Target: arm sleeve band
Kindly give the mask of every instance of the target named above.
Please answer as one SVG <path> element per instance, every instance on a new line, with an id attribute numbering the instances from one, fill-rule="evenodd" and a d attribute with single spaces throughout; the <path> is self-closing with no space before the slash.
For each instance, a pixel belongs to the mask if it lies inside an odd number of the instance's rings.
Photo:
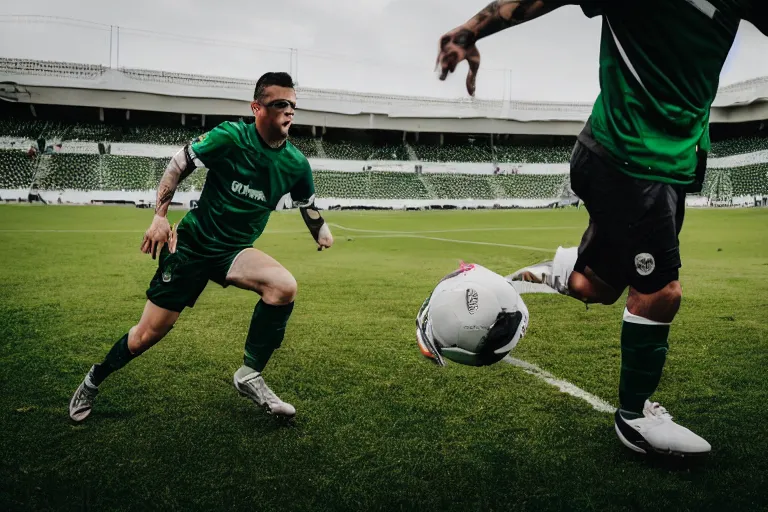
<path id="1" fill-rule="evenodd" d="M 325 221 L 320 214 L 319 210 L 315 207 L 314 202 L 306 206 L 301 206 L 299 209 L 304 221 L 316 242 L 318 241 L 319 234 L 322 227 L 325 223 Z"/>

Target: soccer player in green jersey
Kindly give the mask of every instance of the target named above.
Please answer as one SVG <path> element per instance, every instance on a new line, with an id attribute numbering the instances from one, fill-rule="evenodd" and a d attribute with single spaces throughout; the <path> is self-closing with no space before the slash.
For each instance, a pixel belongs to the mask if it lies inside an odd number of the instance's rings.
<path id="1" fill-rule="evenodd" d="M 252 246 L 265 228 L 271 212 L 288 192 L 299 209 L 320 250 L 332 247 L 333 239 L 329 229 L 314 204 L 314 184 L 309 162 L 287 139 L 296 108 L 296 97 L 291 76 L 285 73 L 267 73 L 257 82 L 251 107 L 256 123 L 225 122 L 183 148 L 171 160 L 159 184 L 154 218 L 144 237 L 141 250 L 155 258 L 159 249 L 159 265 L 147 291 L 147 300 L 141 320 L 114 345 L 102 362 L 92 367 L 70 401 L 69 412 L 73 421 L 83 421 L 90 413 L 101 383 L 110 375 L 150 348 L 169 332 L 185 307 L 192 307 L 210 279 L 224 287 L 231 285 L 255 292 L 262 297 L 255 307 L 245 343 L 244 364 L 234 373 L 234 385 L 237 391 L 276 416 L 293 417 L 296 411 L 292 405 L 280 400 L 265 383 L 262 373 L 271 355 L 281 344 L 297 291 L 297 284 L 290 272 L 274 259 Z M 198 167 L 208 170 L 198 207 L 188 212 L 174 231 L 168 223 L 167 211 L 178 184 Z"/>
<path id="2" fill-rule="evenodd" d="M 703 454 L 711 451 L 707 441 L 672 421 L 665 408 L 649 400 L 659 383 L 668 348 L 670 326 L 681 304 L 679 236 L 683 221 L 686 192 L 700 190 L 710 145 L 709 132 L 710 108 L 716 96 L 720 73 L 734 40 L 741 20 L 748 20 L 768 36 L 768 1 L 756 0 L 496 0 L 464 24 L 444 35 L 439 42 L 438 66 L 443 80 L 465 59 L 470 64 L 466 87 L 472 95 L 481 58 L 475 42 L 504 29 L 521 24 L 568 4 L 579 4 L 587 16 L 602 16 L 602 37 L 600 57 L 600 95 L 571 155 L 571 185 L 590 213 L 589 225 L 578 248 L 559 249 L 553 261 L 519 271 L 509 277 L 515 285 L 533 281 L 588 303 L 613 304 L 629 286 L 621 333 L 622 361 L 619 388 L 619 408 L 614 416 L 617 435 L 628 448 L 641 453 Z"/>

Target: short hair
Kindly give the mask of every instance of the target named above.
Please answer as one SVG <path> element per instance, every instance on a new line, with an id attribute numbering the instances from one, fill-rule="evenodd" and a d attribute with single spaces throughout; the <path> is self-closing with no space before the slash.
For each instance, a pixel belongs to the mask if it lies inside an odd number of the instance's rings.
<path id="1" fill-rule="evenodd" d="M 263 97 L 265 89 L 270 86 L 277 86 L 289 88 L 294 88 L 295 86 L 290 74 L 285 72 L 268 72 L 261 76 L 257 82 L 254 92 L 254 100 L 258 100 Z"/>

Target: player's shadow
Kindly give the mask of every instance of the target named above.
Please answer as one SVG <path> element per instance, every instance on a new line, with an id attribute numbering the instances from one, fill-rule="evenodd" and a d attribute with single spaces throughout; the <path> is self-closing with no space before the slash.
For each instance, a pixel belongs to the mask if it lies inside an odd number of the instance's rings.
<path id="1" fill-rule="evenodd" d="M 697 472 L 705 470 L 708 464 L 712 454 L 700 456 L 690 456 L 666 455 L 653 452 L 646 454 L 642 454 L 629 450 L 622 446 L 616 448 L 622 451 L 622 455 L 628 457 L 634 462 L 645 465 L 651 468 L 673 472 Z"/>

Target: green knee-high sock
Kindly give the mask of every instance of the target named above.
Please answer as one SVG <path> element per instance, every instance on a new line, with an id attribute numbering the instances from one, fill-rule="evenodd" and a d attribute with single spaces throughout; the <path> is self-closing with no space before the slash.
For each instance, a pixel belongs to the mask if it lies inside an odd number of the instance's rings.
<path id="1" fill-rule="evenodd" d="M 646 400 L 653 394 L 659 384 L 668 349 L 668 337 L 671 325 L 652 321 L 633 315 L 625 310 L 621 336 L 621 351 L 622 355 L 619 394 L 621 410 L 632 413 L 641 414 Z"/>
<path id="2" fill-rule="evenodd" d="M 117 341 L 108 353 L 102 363 L 95 365 L 91 379 L 93 385 L 98 386 L 112 373 L 122 368 L 137 356 L 131 353 L 128 347 L 128 335 L 127 333 L 118 341 Z"/>
<path id="3" fill-rule="evenodd" d="M 260 300 L 257 304 L 254 311 L 246 340 L 244 354 L 244 365 L 257 371 L 262 372 L 272 354 L 281 344 L 284 337 L 286 326 L 293 309 L 294 303 L 276 306 L 267 304 Z"/>

